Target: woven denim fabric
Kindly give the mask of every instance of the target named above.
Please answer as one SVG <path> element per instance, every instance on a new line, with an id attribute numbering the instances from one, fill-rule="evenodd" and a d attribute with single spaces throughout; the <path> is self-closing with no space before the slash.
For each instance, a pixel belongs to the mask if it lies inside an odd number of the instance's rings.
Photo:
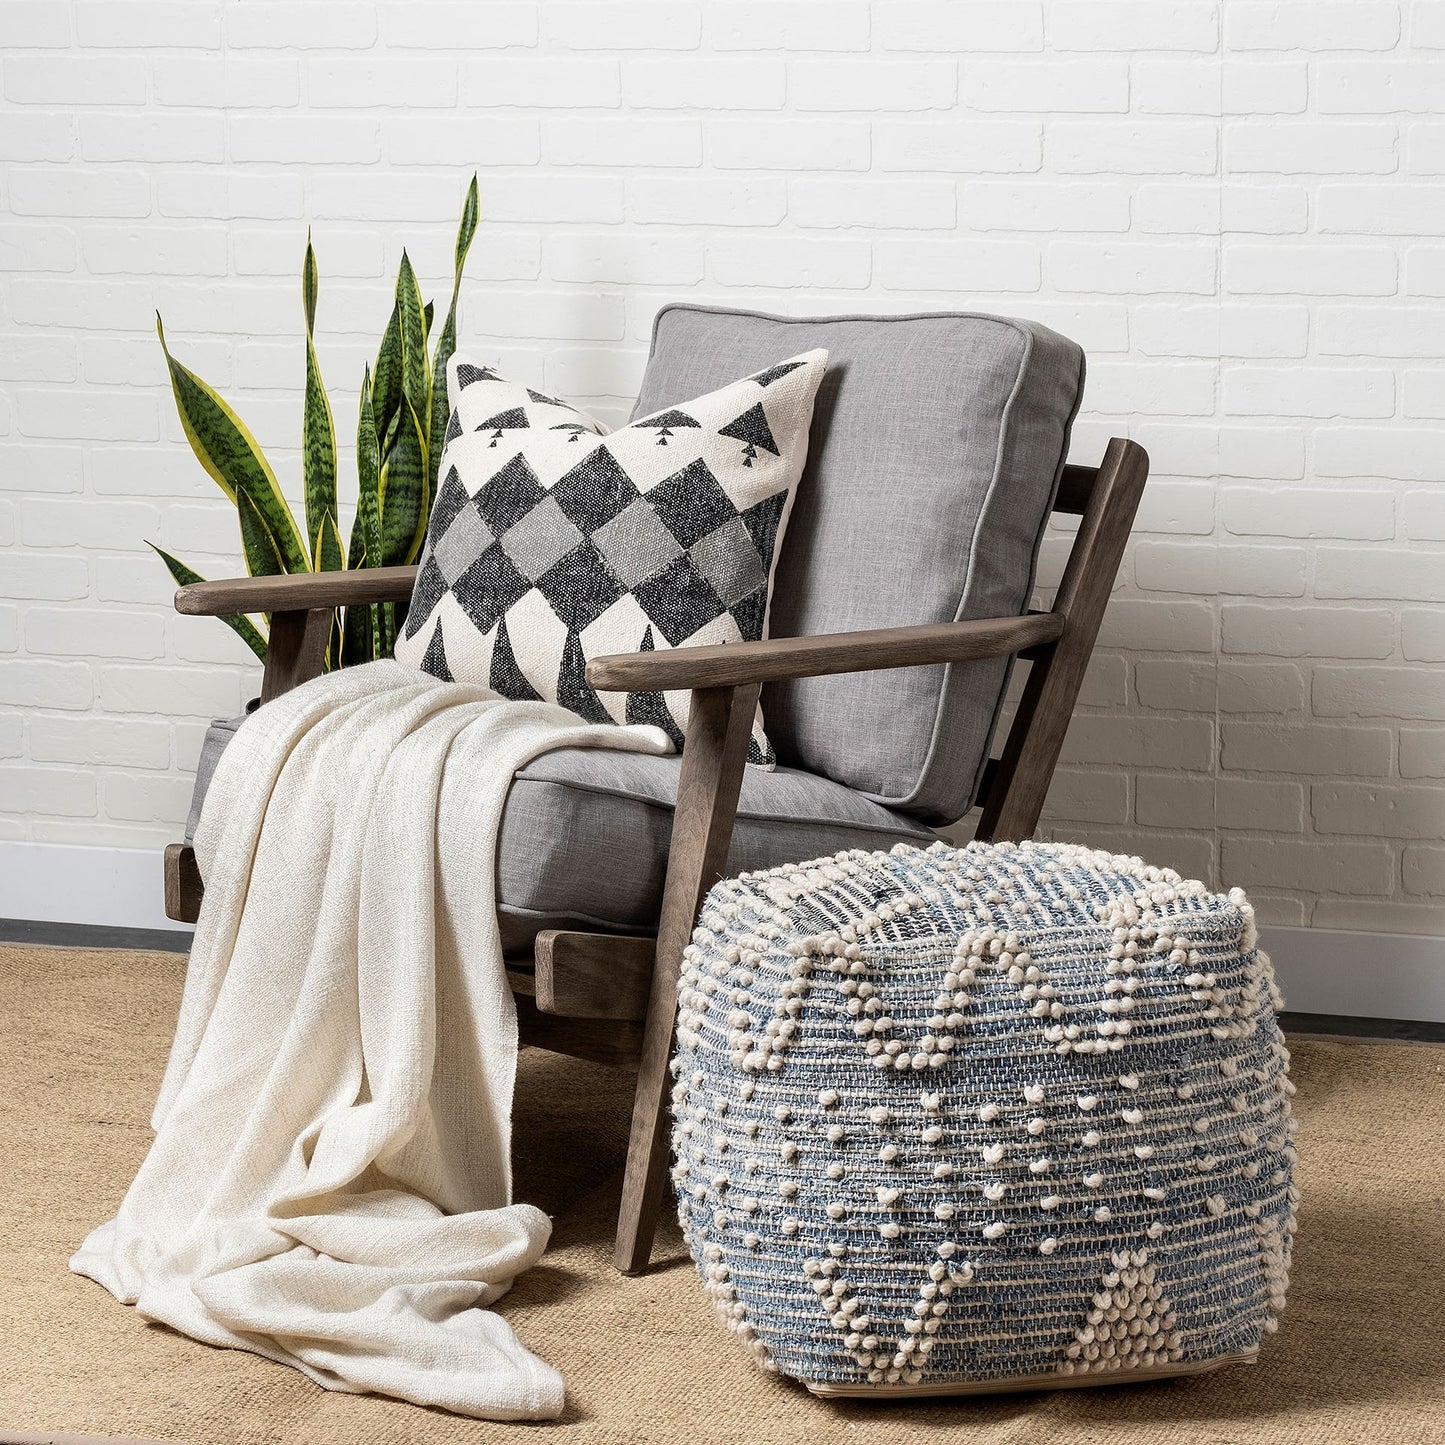
<path id="1" fill-rule="evenodd" d="M 682 970 L 675 1060 L 675 1177 L 681 1221 L 701 1275 L 723 1318 L 767 1367 L 821 1386 L 926 1389 L 1116 1372 L 1171 1373 L 1254 1351 L 1284 1305 L 1296 1198 L 1286 1050 L 1275 1021 L 1279 998 L 1243 892 L 1221 895 L 1136 859 L 1070 846 L 1027 843 L 849 853 L 723 881 L 709 895 Z"/>

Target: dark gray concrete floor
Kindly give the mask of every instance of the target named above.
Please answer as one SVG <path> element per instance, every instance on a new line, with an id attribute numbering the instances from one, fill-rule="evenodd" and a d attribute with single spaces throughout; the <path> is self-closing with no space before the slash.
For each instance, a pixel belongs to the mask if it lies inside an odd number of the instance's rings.
<path id="1" fill-rule="evenodd" d="M 27 920 L 0 919 L 0 942 L 46 945 L 79 948 L 114 948 L 187 953 L 193 936 L 190 929 L 160 930 L 121 928 L 105 926 L 46 922 Z"/>

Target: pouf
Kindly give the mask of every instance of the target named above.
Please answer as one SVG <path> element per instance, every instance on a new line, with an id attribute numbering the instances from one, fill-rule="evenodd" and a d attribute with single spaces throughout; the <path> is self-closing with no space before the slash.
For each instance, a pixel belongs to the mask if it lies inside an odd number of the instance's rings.
<path id="1" fill-rule="evenodd" d="M 1026 843 L 851 853 L 726 880 L 711 890 L 683 962 L 674 1063 L 674 1178 L 685 1237 L 717 1311 L 761 1363 L 826 1394 L 924 1394 L 1096 1384 L 1187 1373 L 1252 1359 L 1284 1303 L 1296 1203 L 1288 1054 L 1276 1024 L 1279 996 L 1244 893 L 1219 894 L 1136 859 L 1069 845 Z"/>

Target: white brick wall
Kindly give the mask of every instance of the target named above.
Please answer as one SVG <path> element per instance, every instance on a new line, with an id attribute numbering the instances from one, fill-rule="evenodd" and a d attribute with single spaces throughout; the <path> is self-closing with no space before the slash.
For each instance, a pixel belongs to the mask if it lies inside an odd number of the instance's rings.
<path id="1" fill-rule="evenodd" d="M 1051 799 L 1046 827 L 1249 886 L 1274 922 L 1445 934 L 1445 199 L 1445 5 L 1403 0 L 771 0 L 375 4 L 352 0 L 0 0 L 0 840 L 151 848 L 176 836 L 204 719 L 236 710 L 257 682 L 240 646 L 214 623 L 174 617 L 147 536 L 218 576 L 237 564 L 233 518 L 180 439 L 151 326 L 159 307 L 177 352 L 234 398 L 295 489 L 301 351 L 296 271 L 308 224 L 321 262 L 320 353 L 344 436 L 403 243 L 434 294 L 446 286 L 455 213 L 471 166 L 481 169 L 483 217 L 465 296 L 464 343 L 617 419 L 627 411 L 658 304 L 687 296 L 796 311 L 978 307 L 1044 319 L 1089 348 L 1093 378 L 1074 453 L 1093 461 L 1110 433 L 1135 435 L 1154 455 L 1155 475 Z M 1040 583 L 1057 580 L 1063 534 L 1047 544 Z"/>

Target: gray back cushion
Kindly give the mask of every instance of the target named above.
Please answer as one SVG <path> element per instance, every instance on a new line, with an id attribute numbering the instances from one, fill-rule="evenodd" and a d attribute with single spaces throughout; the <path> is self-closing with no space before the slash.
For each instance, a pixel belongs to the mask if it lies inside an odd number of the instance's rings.
<path id="1" fill-rule="evenodd" d="M 830 364 L 815 405 L 808 460 L 778 562 L 770 621 L 771 636 L 807 635 L 1019 614 L 1028 603 L 1036 558 L 1082 392 L 1085 358 L 1077 345 L 1036 323 L 974 314 L 798 319 L 694 305 L 672 305 L 655 318 L 651 352 L 634 417 L 686 400 L 804 349 L 827 347 Z M 780 761 L 842 782 L 878 802 L 934 825 L 954 821 L 971 805 L 1007 679 L 1008 662 L 1002 660 L 798 680 L 764 689 L 763 716 Z"/>

